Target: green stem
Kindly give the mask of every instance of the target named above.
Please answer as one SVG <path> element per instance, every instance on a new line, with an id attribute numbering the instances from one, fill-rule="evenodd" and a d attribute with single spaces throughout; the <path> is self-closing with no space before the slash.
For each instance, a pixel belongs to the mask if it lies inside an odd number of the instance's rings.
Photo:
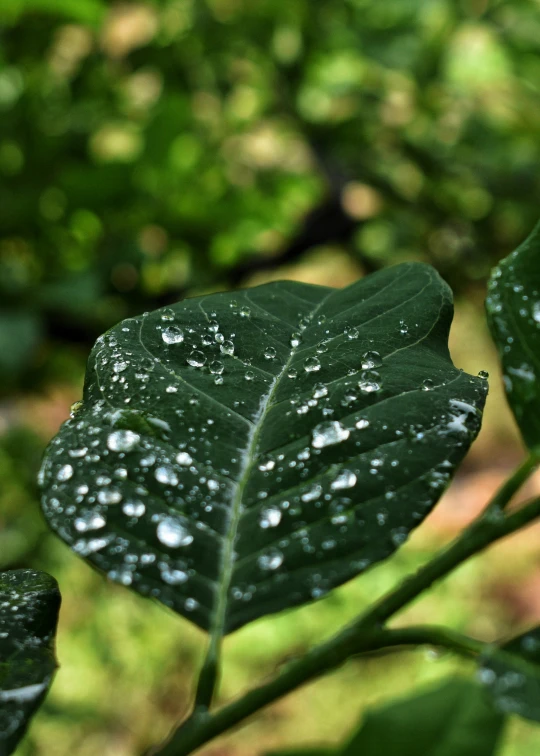
<path id="1" fill-rule="evenodd" d="M 513 497 L 536 469 L 540 463 L 539 450 L 535 450 L 525 459 L 508 479 L 503 484 L 493 497 L 484 513 L 504 510 Z"/>
<path id="2" fill-rule="evenodd" d="M 212 635 L 210 641 L 204 662 L 200 671 L 196 693 L 194 708 L 196 710 L 208 710 L 211 705 L 219 679 L 220 668 L 221 646 L 220 640 L 216 635 Z"/>
<path id="3" fill-rule="evenodd" d="M 381 645 L 375 650 L 382 650 L 394 647 L 427 645 L 444 648 L 466 656 L 471 656 L 475 657 L 485 652 L 490 648 L 490 644 L 475 639 L 444 627 L 428 626 L 410 626 L 403 628 L 382 630 L 376 636 L 376 642 Z"/>
<path id="4" fill-rule="evenodd" d="M 248 692 L 244 696 L 213 713 L 197 711 L 180 726 L 165 745 L 154 753 L 160 756 L 187 756 L 198 748 L 239 723 L 282 696 L 338 667 L 354 655 L 383 648 L 381 642 L 384 638 L 387 645 L 399 645 L 398 640 L 409 637 L 411 643 L 419 629 L 401 630 L 386 630 L 381 627 L 387 620 L 470 557 L 496 541 L 520 529 L 540 516 L 540 498 L 534 499 L 517 511 L 505 516 L 503 509 L 537 464 L 539 458 L 531 456 L 499 490 L 482 515 L 469 526 L 456 540 L 413 575 L 408 577 L 394 590 L 380 600 L 375 605 L 332 638 L 309 651 L 305 656 L 289 664 L 278 677 Z M 443 631 L 448 642 L 441 644 L 463 652 L 477 653 L 486 645 L 469 638 L 466 643 L 450 631 Z M 444 640 L 440 630 L 423 628 L 425 643 Z"/>

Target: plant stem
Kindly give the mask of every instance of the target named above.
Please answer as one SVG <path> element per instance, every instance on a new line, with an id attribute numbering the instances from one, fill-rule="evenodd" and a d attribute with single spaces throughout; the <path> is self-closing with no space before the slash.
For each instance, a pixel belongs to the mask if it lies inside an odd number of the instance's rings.
<path id="1" fill-rule="evenodd" d="M 410 626 L 402 628 L 382 630 L 374 637 L 379 647 L 373 650 L 383 650 L 390 647 L 429 645 L 448 649 L 463 655 L 475 657 L 487 651 L 491 645 L 446 628 L 434 626 Z"/>
<path id="2" fill-rule="evenodd" d="M 153 752 L 162 756 L 186 756 L 215 737 L 238 724 L 275 700 L 329 671 L 334 670 L 352 656 L 390 646 L 422 642 L 449 647 L 456 651 L 476 654 L 487 645 L 452 632 L 435 628 L 388 630 L 381 628 L 385 622 L 429 588 L 436 581 L 442 579 L 470 557 L 500 539 L 520 529 L 540 516 L 540 498 L 534 499 L 517 511 L 505 516 L 503 509 L 538 464 L 538 458 L 531 455 L 497 493 L 481 516 L 476 520 L 452 543 L 413 575 L 408 577 L 396 588 L 332 638 L 309 651 L 305 656 L 289 664 L 278 677 L 248 692 L 244 696 L 213 713 L 197 711 L 181 725 L 163 747 Z"/>
<path id="3" fill-rule="evenodd" d="M 220 641 L 215 635 L 211 635 L 210 641 L 204 662 L 199 675 L 194 706 L 195 710 L 208 710 L 212 702 L 218 682 L 220 667 Z"/>

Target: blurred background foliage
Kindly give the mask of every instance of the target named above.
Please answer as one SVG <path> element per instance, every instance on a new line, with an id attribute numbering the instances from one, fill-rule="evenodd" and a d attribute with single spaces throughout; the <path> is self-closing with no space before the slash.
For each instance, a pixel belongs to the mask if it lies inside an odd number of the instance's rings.
<path id="1" fill-rule="evenodd" d="M 2 0 L 0 7 L 0 568 L 35 565 L 58 577 L 65 597 L 59 644 L 62 669 L 46 705 L 20 750 L 21 756 L 131 756 L 165 734 L 185 705 L 204 639 L 189 625 L 105 582 L 46 533 L 38 511 L 35 475 L 42 449 L 79 395 L 86 356 L 95 338 L 118 320 L 193 295 L 282 277 L 339 286 L 388 264 L 419 259 L 434 264 L 457 293 L 457 316 L 452 348 L 457 365 L 475 372 L 488 366 L 494 376 L 484 432 L 459 478 L 421 532 L 388 563 L 315 605 L 245 628 L 228 641 L 223 696 L 228 697 L 330 632 L 454 533 L 476 512 L 521 452 L 502 398 L 495 360 L 481 315 L 485 281 L 491 267 L 525 237 L 537 219 L 540 193 L 540 2 L 536 0 L 315 0 L 167 0 L 109 3 L 99 0 Z M 356 721 L 365 706 L 463 665 L 419 652 L 357 662 L 273 706 L 246 729 L 202 750 L 209 756 L 256 756 L 278 745 L 337 741 Z M 490 640 L 540 620 L 540 562 L 535 528 L 466 567 L 406 615 L 420 622 L 434 619 Z M 531 756 L 540 750 L 537 728 L 514 721 L 509 725 L 503 756 Z"/>

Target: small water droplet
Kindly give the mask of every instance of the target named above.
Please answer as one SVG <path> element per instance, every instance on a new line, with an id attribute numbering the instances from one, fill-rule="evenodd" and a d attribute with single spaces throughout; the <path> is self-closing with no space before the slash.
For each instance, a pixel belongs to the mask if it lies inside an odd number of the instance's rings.
<path id="1" fill-rule="evenodd" d="M 121 492 L 117 490 L 113 489 L 104 489 L 97 494 L 97 499 L 100 504 L 107 505 L 111 505 L 118 504 L 123 499 Z"/>
<path id="2" fill-rule="evenodd" d="M 284 556 L 282 552 L 277 549 L 271 549 L 262 555 L 258 559 L 258 564 L 261 569 L 266 571 L 270 571 L 274 570 L 278 568 L 282 565 L 284 560 Z"/>
<path id="3" fill-rule="evenodd" d="M 355 423 L 355 427 L 360 430 L 369 427 L 370 423 L 367 419 L 361 418 Z"/>
<path id="4" fill-rule="evenodd" d="M 351 488 L 355 486 L 357 481 L 357 477 L 355 473 L 347 469 L 342 471 L 330 485 L 331 490 L 338 490 L 347 489 Z"/>
<path id="5" fill-rule="evenodd" d="M 322 398 L 328 395 L 328 389 L 324 384 L 320 383 L 319 383 L 314 386 L 313 397 L 317 399 Z"/>
<path id="6" fill-rule="evenodd" d="M 188 466 L 192 464 L 193 460 L 190 454 L 184 451 L 180 452 L 176 455 L 176 461 L 179 465 L 184 466 Z"/>
<path id="7" fill-rule="evenodd" d="M 172 468 L 165 466 L 161 466 L 156 469 L 154 474 L 157 481 L 164 484 L 169 485 L 176 486 L 178 483 L 178 478 L 175 472 Z"/>
<path id="8" fill-rule="evenodd" d="M 210 372 L 214 374 L 219 375 L 224 372 L 224 367 L 223 363 L 217 360 L 214 360 L 214 361 L 210 363 L 209 368 Z"/>
<path id="9" fill-rule="evenodd" d="M 422 390 L 427 391 L 428 391 L 432 390 L 434 386 L 434 381 L 431 379 L 427 378 L 423 381 L 422 386 Z"/>
<path id="10" fill-rule="evenodd" d="M 226 340 L 220 345 L 220 349 L 221 353 L 231 356 L 233 355 L 235 350 L 234 343 L 230 340 Z"/>
<path id="11" fill-rule="evenodd" d="M 376 351 L 367 351 L 362 358 L 362 362 L 361 367 L 365 370 L 369 370 L 375 368 L 381 367 L 383 363 L 380 353 Z"/>
<path id="12" fill-rule="evenodd" d="M 130 517 L 134 517 L 138 518 L 144 515 L 146 508 L 144 503 L 139 501 L 130 501 L 125 502 L 122 507 L 123 513 Z"/>
<path id="13" fill-rule="evenodd" d="M 77 531 L 83 533 L 88 531 L 100 529 L 105 526 L 106 522 L 105 518 L 100 513 L 92 512 L 88 512 L 75 519 L 74 526 Z"/>
<path id="14" fill-rule="evenodd" d="M 265 359 L 270 360 L 276 359 L 275 358 L 277 354 L 276 349 L 272 347 L 267 347 L 264 351 L 264 355 Z"/>
<path id="15" fill-rule="evenodd" d="M 274 507 L 270 507 L 262 510 L 260 518 L 260 524 L 261 528 L 266 529 L 276 527 L 280 523 L 282 518 L 282 514 L 280 510 Z"/>

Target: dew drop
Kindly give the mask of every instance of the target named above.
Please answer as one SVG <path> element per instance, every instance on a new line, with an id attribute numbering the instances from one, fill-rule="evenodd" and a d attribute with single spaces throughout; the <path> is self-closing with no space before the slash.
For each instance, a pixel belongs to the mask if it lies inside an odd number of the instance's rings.
<path id="1" fill-rule="evenodd" d="M 283 564 L 284 556 L 280 550 L 276 549 L 271 549 L 257 559 L 259 567 L 263 570 L 268 571 L 275 570 Z"/>
<path id="2" fill-rule="evenodd" d="M 320 383 L 319 383 L 314 386 L 313 397 L 316 399 L 322 398 L 328 395 L 328 389 L 324 384 Z"/>
<path id="3" fill-rule="evenodd" d="M 351 432 L 343 426 L 339 421 L 329 421 L 320 424 L 315 427 L 312 432 L 312 446 L 317 449 L 323 448 L 327 446 L 337 444 L 347 439 Z"/>
<path id="4" fill-rule="evenodd" d="M 190 354 L 187 359 L 187 363 L 193 367 L 199 368 L 203 367 L 206 361 L 206 358 L 202 351 L 198 350 L 193 350 Z"/>
<path id="5" fill-rule="evenodd" d="M 381 367 L 383 363 L 381 356 L 377 351 L 368 351 L 363 355 L 361 367 L 365 370 L 369 370 L 375 368 Z"/>
<path id="6" fill-rule="evenodd" d="M 370 424 L 368 420 L 363 418 L 361 418 L 355 423 L 355 427 L 360 430 L 367 428 Z"/>
<path id="7" fill-rule="evenodd" d="M 274 507 L 270 507 L 262 510 L 260 518 L 260 528 L 266 529 L 276 527 L 280 523 L 282 518 L 282 514 L 280 510 Z"/>
<path id="8" fill-rule="evenodd" d="M 185 571 L 171 568 L 166 564 L 162 564 L 160 568 L 161 577 L 163 581 L 171 585 L 177 585 L 185 583 L 188 579 L 188 575 Z"/>
<path id="9" fill-rule="evenodd" d="M 71 465 L 67 464 L 60 468 L 57 474 L 57 479 L 61 481 L 67 481 L 71 479 L 74 473 L 73 467 Z"/>
<path id="10" fill-rule="evenodd" d="M 97 499 L 100 504 L 107 505 L 112 505 L 117 504 L 123 499 L 121 492 L 113 489 L 104 489 L 98 493 Z"/>
<path id="11" fill-rule="evenodd" d="M 304 362 L 304 368 L 306 372 L 315 372 L 320 370 L 321 366 L 320 360 L 316 356 L 312 356 L 307 358 Z"/>
<path id="12" fill-rule="evenodd" d="M 217 360 L 215 360 L 210 363 L 209 368 L 210 372 L 214 374 L 219 375 L 224 372 L 224 367 L 223 363 Z"/>
<path id="13" fill-rule="evenodd" d="M 220 346 L 220 351 L 224 354 L 231 356 L 233 355 L 235 350 L 234 343 L 230 340 L 225 340 Z"/>
<path id="14" fill-rule="evenodd" d="M 123 513 L 127 515 L 127 516 L 139 518 L 145 514 L 146 508 L 143 502 L 137 501 L 127 501 L 123 504 L 122 509 Z"/>
<path id="15" fill-rule="evenodd" d="M 75 519 L 74 524 L 75 529 L 79 532 L 82 533 L 93 530 L 98 530 L 106 525 L 106 520 L 101 514 L 94 512 L 89 512 Z"/>
<path id="16" fill-rule="evenodd" d="M 175 486 L 179 483 L 178 478 L 175 472 L 172 468 L 165 466 L 161 466 L 156 469 L 154 474 L 157 481 L 164 484 L 169 485 Z"/>
<path id="17" fill-rule="evenodd" d="M 130 430 L 118 430 L 109 434 L 107 438 L 107 446 L 111 451 L 118 452 L 126 452 L 131 450 L 140 442 L 140 435 Z"/>
<path id="18" fill-rule="evenodd" d="M 165 517 L 159 524 L 157 528 L 157 536 L 161 543 L 171 548 L 176 548 L 189 545 L 193 542 L 193 536 L 176 520 L 170 517 Z"/>
<path id="19" fill-rule="evenodd" d="M 276 349 L 272 347 L 269 347 L 264 350 L 264 355 L 265 359 L 270 360 L 276 359 L 275 358 L 277 354 Z"/>
<path id="20" fill-rule="evenodd" d="M 349 470 L 343 470 L 330 485 L 331 490 L 339 490 L 348 489 L 354 487 L 357 481 L 357 477 L 355 473 Z"/>
<path id="21" fill-rule="evenodd" d="M 184 466 L 188 466 L 192 464 L 193 460 L 190 454 L 184 451 L 180 452 L 176 455 L 176 461 L 179 465 Z"/>
<path id="22" fill-rule="evenodd" d="M 177 326 L 169 326 L 162 331 L 161 335 L 164 342 L 169 345 L 174 344 L 180 343 L 184 341 L 184 336 L 183 332 L 181 328 Z"/>

